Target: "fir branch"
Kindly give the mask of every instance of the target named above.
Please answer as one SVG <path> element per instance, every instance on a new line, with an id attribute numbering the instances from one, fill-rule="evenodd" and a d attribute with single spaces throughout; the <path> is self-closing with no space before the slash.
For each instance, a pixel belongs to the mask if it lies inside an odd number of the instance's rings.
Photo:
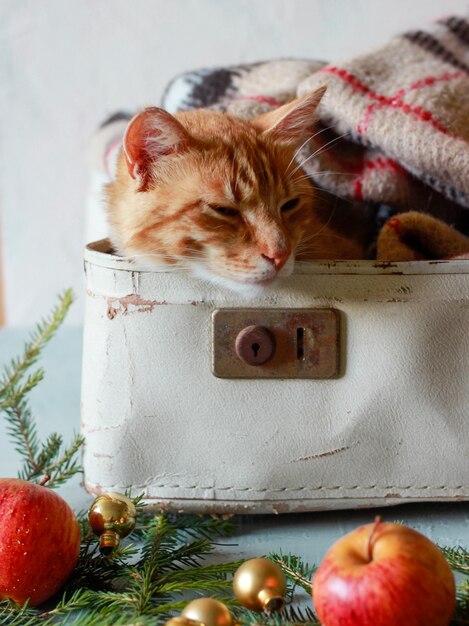
<path id="1" fill-rule="evenodd" d="M 50 468 L 47 464 L 49 459 L 57 457 L 63 442 L 63 437 L 53 432 L 46 440 L 37 456 L 37 466 L 40 468 L 46 468 L 43 473 L 46 474 L 51 474 Z M 24 480 L 29 480 L 34 476 L 26 475 Z"/>
<path id="2" fill-rule="evenodd" d="M 88 625 L 94 623 L 97 618 L 101 618 L 101 623 L 106 623 L 104 620 L 108 617 L 111 621 L 108 623 L 128 623 L 130 617 L 123 608 L 125 604 L 126 597 L 122 594 L 115 592 L 104 592 L 96 591 L 86 588 L 78 589 L 72 596 L 64 596 L 55 608 L 42 614 L 42 616 L 51 619 L 53 623 L 59 623 L 56 618 L 60 618 L 61 622 L 65 620 L 67 624 L 82 623 Z M 75 619 L 71 622 L 69 616 L 75 616 Z"/>
<path id="3" fill-rule="evenodd" d="M 84 442 L 84 436 L 75 436 L 68 448 L 62 450 L 62 437 L 56 433 L 52 433 L 43 444 L 39 446 L 35 432 L 31 430 L 31 423 L 29 417 L 23 424 L 25 428 L 24 450 L 19 447 L 15 448 L 27 458 L 18 474 L 21 479 L 28 481 L 38 480 L 46 474 L 50 476 L 47 487 L 54 488 L 64 483 L 76 474 L 82 471 L 78 457 L 78 453 Z M 14 437 L 13 429 L 9 429 L 10 434 Z"/>
<path id="4" fill-rule="evenodd" d="M 81 544 L 79 558 L 73 573 L 66 586 L 65 595 L 69 595 L 83 588 L 88 588 L 94 590 L 110 590 L 114 589 L 116 580 L 122 575 L 122 570 L 126 567 L 128 562 L 134 559 L 138 553 L 138 549 L 133 544 L 121 545 L 113 552 L 111 556 L 105 557 L 100 554 L 97 541 L 90 530 L 87 522 L 83 521 L 80 525 L 83 538 Z"/>
<path id="5" fill-rule="evenodd" d="M 155 562 L 156 569 L 159 575 L 168 569 L 180 569 L 184 567 L 195 567 L 199 565 L 202 558 L 212 552 L 214 548 L 214 542 L 204 536 L 194 539 L 191 543 L 186 543 L 187 535 L 197 536 L 196 523 L 193 528 L 190 521 L 186 520 L 185 526 L 172 523 L 169 517 L 164 515 L 155 515 L 143 533 L 142 557 L 139 564 L 142 565 L 150 560 Z M 205 528 L 200 534 L 205 534 L 208 528 Z"/>
<path id="6" fill-rule="evenodd" d="M 142 556 L 139 564 L 141 565 L 149 558 L 159 557 L 165 554 L 170 557 L 172 551 L 177 544 L 177 540 L 171 527 L 167 516 L 161 515 L 154 515 L 149 520 L 146 526 L 143 530 L 142 537 L 143 544 L 142 549 Z"/>
<path id="7" fill-rule="evenodd" d="M 442 547 L 440 548 L 445 556 L 451 568 L 455 571 L 465 574 L 469 574 L 469 552 L 464 547 L 458 546 L 453 548 L 449 547 Z"/>
<path id="8" fill-rule="evenodd" d="M 159 560 L 159 568 L 160 572 L 170 569 L 181 569 L 185 567 L 199 567 L 201 560 L 213 552 L 214 545 L 209 539 L 201 538 L 202 539 L 197 539 L 190 543 L 179 546 L 163 558 Z"/>
<path id="9" fill-rule="evenodd" d="M 159 590 L 159 586 L 154 584 L 154 579 L 157 573 L 158 566 L 154 558 L 150 558 L 140 567 L 135 569 L 131 574 L 130 597 L 135 607 L 135 611 L 136 615 L 148 614 L 152 614 L 151 608 L 153 596 L 158 594 Z"/>
<path id="10" fill-rule="evenodd" d="M 198 595 L 202 594 L 212 596 L 232 589 L 232 581 L 225 579 L 217 579 L 219 580 L 199 578 L 198 580 L 181 580 L 159 584 L 158 592 L 163 595 L 172 594 L 178 595 L 191 591 Z M 201 588 L 203 585 L 203 591 Z"/>
<path id="11" fill-rule="evenodd" d="M 112 614 L 109 616 L 105 617 L 99 612 L 94 611 L 93 614 L 88 613 L 76 616 L 74 619 L 67 618 L 66 626 L 155 626 L 155 618 L 150 616 L 142 616 L 137 619 L 129 618 L 126 616 Z"/>
<path id="12" fill-rule="evenodd" d="M 290 606 L 286 606 L 278 617 L 278 621 L 283 624 L 287 623 L 294 624 L 302 624 L 314 626 L 320 626 L 320 622 L 310 607 L 306 607 L 305 609 L 297 608 Z"/>
<path id="13" fill-rule="evenodd" d="M 46 474 L 51 476 L 47 487 L 54 488 L 63 483 L 81 470 L 78 457 L 78 452 L 84 441 L 82 437 L 76 435 L 68 447 L 62 449 L 62 437 L 54 432 L 41 444 L 38 436 L 36 423 L 32 416 L 27 397 L 28 393 L 44 378 L 44 371 L 40 368 L 23 379 L 29 369 L 37 362 L 43 348 L 54 335 L 63 321 L 73 301 L 73 295 L 70 289 L 59 296 L 59 302 L 50 315 L 39 323 L 29 342 L 25 344 L 23 356 L 12 360 L 11 365 L 4 368 L 4 372 L 0 379 L 0 409 L 4 412 L 7 422 L 7 432 L 17 451 L 23 459 L 23 464 L 18 473 L 19 478 L 30 481 L 40 479 Z"/>
<path id="14" fill-rule="evenodd" d="M 244 563 L 244 559 L 239 561 L 221 563 L 208 565 L 200 565 L 194 569 L 185 569 L 168 572 L 160 577 L 159 581 L 162 586 L 169 582 L 186 581 L 194 581 L 201 580 L 206 581 L 223 579 L 228 575 L 233 575 L 236 570 Z"/>
<path id="15" fill-rule="evenodd" d="M 192 598 L 184 600 L 153 604 L 148 614 L 151 614 L 160 619 L 159 624 L 175 615 L 180 614 L 182 610 L 186 607 L 188 603 L 194 599 L 193 596 Z M 230 593 L 225 595 L 217 595 L 216 599 L 223 603 L 230 611 L 235 616 L 240 609 L 239 604 Z M 200 597 L 211 594 L 205 594 L 203 590 L 203 585 L 201 585 L 201 590 L 196 594 L 192 593 L 198 597 Z"/>
<path id="16" fill-rule="evenodd" d="M 53 462 L 46 466 L 41 470 L 40 474 L 50 474 L 51 477 L 48 486 L 54 488 L 64 483 L 77 473 L 81 473 L 82 470 L 78 456 L 78 453 L 82 446 L 85 440 L 83 436 L 76 434 L 68 448 L 63 451 L 62 455 L 58 458 L 50 455 L 49 461 L 53 460 Z M 43 458 L 47 459 L 47 455 L 43 453 Z"/>
<path id="17" fill-rule="evenodd" d="M 0 600 L 0 624 L 6 624 L 14 626 L 37 626 L 39 612 L 36 610 L 29 607 L 27 602 L 22 606 L 11 600 Z M 46 621 L 40 623 L 48 624 Z"/>
<path id="18" fill-rule="evenodd" d="M 30 336 L 30 341 L 25 344 L 22 358 L 12 360 L 10 366 L 5 368 L 3 376 L 0 379 L 0 398 L 3 402 L 5 398 L 9 399 L 13 397 L 13 392 L 21 379 L 29 368 L 36 363 L 42 349 L 54 335 L 63 322 L 70 307 L 74 300 L 72 289 L 68 289 L 59 295 L 59 302 L 48 317 L 44 319 L 37 325 L 34 333 Z M 32 386 L 26 386 L 27 391 L 31 390 Z M 43 371 L 39 369 L 40 377 Z M 0 405 L 0 408 L 5 408 L 5 405 Z M 41 378 L 36 381 L 39 382 Z"/>
<path id="19" fill-rule="evenodd" d="M 288 579 L 296 585 L 300 587 L 309 594 L 311 593 L 312 581 L 312 576 L 317 567 L 308 565 L 299 557 L 290 554 L 286 555 L 279 553 L 271 552 L 266 556 L 271 560 L 280 566 Z"/>
<path id="20" fill-rule="evenodd" d="M 153 515 L 146 511 L 137 498 L 139 535 L 142 541 L 139 547 L 133 545 L 121 546 L 107 558 L 101 556 L 91 532 L 84 511 L 78 515 L 82 536 L 82 541 L 79 560 L 72 577 L 68 582 L 62 600 L 43 617 L 65 619 L 67 624 L 92 626 L 97 618 L 101 618 L 100 624 L 154 624 L 156 617 L 163 621 L 181 610 L 188 603 L 187 593 L 193 597 L 212 595 L 231 607 L 238 605 L 231 595 L 231 576 L 242 561 L 232 563 L 214 564 L 199 566 L 201 560 L 216 548 L 215 540 L 220 533 L 227 533 L 228 527 L 218 520 L 204 519 L 188 516 Z M 77 611 L 80 616 L 73 622 Z M 183 594 L 185 599 L 178 599 Z"/>
<path id="21" fill-rule="evenodd" d="M 457 590 L 457 602 L 455 614 L 451 623 L 451 626 L 461 625 L 465 624 L 469 624 L 469 585 L 467 579 L 458 585 Z M 456 548 L 457 551 L 460 548 Z"/>
<path id="22" fill-rule="evenodd" d="M 38 439 L 36 425 L 32 418 L 29 407 L 25 399 L 21 398 L 15 404 L 5 407 L 6 418 L 8 423 L 7 432 L 16 445 L 15 449 L 24 458 L 24 466 L 20 473 L 20 477 L 29 472 L 33 474 L 37 472 L 38 466 L 36 460 L 36 456 L 38 453 Z"/>
<path id="23" fill-rule="evenodd" d="M 243 611 L 237 618 L 237 623 L 246 626 L 295 626 L 299 625 L 304 626 L 321 626 L 317 618 L 309 607 L 305 609 L 287 607 L 280 613 L 267 616 L 249 611 Z"/>
<path id="24" fill-rule="evenodd" d="M 215 537 L 225 538 L 232 536 L 236 528 L 236 525 L 232 517 L 227 517 L 189 516 L 175 516 L 171 520 L 172 526 L 189 536 L 201 536 L 212 540 Z"/>
<path id="25" fill-rule="evenodd" d="M 44 379 L 44 369 L 39 369 L 28 376 L 25 383 L 21 386 L 10 385 L 10 390 L 6 398 L 2 401 L 0 401 L 0 410 L 16 404 Z"/>

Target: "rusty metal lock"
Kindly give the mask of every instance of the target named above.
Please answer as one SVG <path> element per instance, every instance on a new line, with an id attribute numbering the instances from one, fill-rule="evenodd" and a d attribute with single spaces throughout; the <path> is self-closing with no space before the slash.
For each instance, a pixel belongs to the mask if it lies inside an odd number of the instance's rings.
<path id="1" fill-rule="evenodd" d="M 275 349 L 275 338 L 273 334 L 268 328 L 257 325 L 253 325 L 245 328 L 237 335 L 235 343 L 235 348 L 237 356 L 247 364 L 256 366 L 265 363 L 274 355 Z"/>
<path id="2" fill-rule="evenodd" d="M 334 309 L 246 308 L 225 308 L 215 310 L 212 315 L 212 371 L 218 378 L 275 379 L 329 379 L 340 376 L 340 313 Z"/>

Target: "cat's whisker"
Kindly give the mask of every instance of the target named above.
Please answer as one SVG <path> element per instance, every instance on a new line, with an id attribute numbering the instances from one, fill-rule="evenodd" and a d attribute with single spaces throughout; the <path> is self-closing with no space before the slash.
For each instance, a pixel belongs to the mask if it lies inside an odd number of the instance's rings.
<path id="1" fill-rule="evenodd" d="M 293 183 L 298 183 L 304 180 L 314 180 L 315 176 L 328 175 L 332 175 L 338 177 L 344 176 L 353 178 L 357 176 L 357 174 L 348 172 L 338 171 L 331 171 L 325 170 L 318 172 L 311 172 L 310 174 L 306 174 L 298 178 L 294 179 Z"/>
<path id="2" fill-rule="evenodd" d="M 303 245 L 299 244 L 295 252 L 295 256 L 302 254 L 311 252 L 317 250 L 319 246 L 314 242 L 307 245 Z M 333 233 L 329 232 L 328 235 L 328 241 L 332 238 L 342 242 L 347 242 L 349 241 L 346 236 L 341 235 L 337 233 Z M 318 236 L 321 231 L 318 231 L 317 234 Z"/>
<path id="3" fill-rule="evenodd" d="M 299 170 L 303 168 L 305 164 L 316 157 L 318 157 L 331 145 L 346 136 L 347 133 L 337 137 L 326 144 L 314 152 L 306 158 L 300 163 L 297 166 L 291 173 L 289 177 L 290 178 Z"/>
<path id="4" fill-rule="evenodd" d="M 314 183 L 314 182 L 310 177 L 306 176 L 301 180 L 297 182 L 299 183 L 299 188 L 305 188 L 312 187 Z"/>
<path id="5" fill-rule="evenodd" d="M 310 141 L 315 138 L 322 133 L 332 129 L 334 127 L 330 126 L 322 129 L 310 136 L 295 152 L 286 169 L 283 176 L 287 176 L 290 167 L 295 160 L 298 155 L 305 145 Z"/>
<path id="6" fill-rule="evenodd" d="M 297 258 L 301 255 L 305 255 L 311 253 L 309 252 L 314 252 L 315 248 L 316 250 L 318 246 L 318 244 L 314 243 L 316 244 L 311 244 L 307 246 L 298 246 L 295 252 L 295 258 Z"/>
<path id="7" fill-rule="evenodd" d="M 308 175 L 310 174 L 306 174 L 292 181 L 296 184 L 303 182 L 305 180 L 313 180 L 312 176 Z"/>
<path id="8" fill-rule="evenodd" d="M 319 230 L 314 233 L 313 233 L 307 238 L 302 240 L 300 243 L 306 243 L 319 236 L 322 231 L 328 227 L 336 211 L 336 207 L 334 206 L 328 219 Z"/>
<path id="9" fill-rule="evenodd" d="M 298 186 L 298 190 L 308 190 L 316 188 L 314 184 L 314 181 L 308 177 L 305 177 L 300 183 Z"/>
<path id="10" fill-rule="evenodd" d="M 305 246 L 298 245 L 298 246 L 295 252 L 295 257 L 297 258 L 302 255 L 311 254 L 309 253 L 315 252 L 322 248 L 314 242 Z M 334 239 L 338 241 L 348 243 L 349 239 L 345 236 L 334 233 L 328 232 L 328 242 L 330 239 Z"/>
<path id="11" fill-rule="evenodd" d="M 314 197 L 316 194 L 315 192 L 324 190 L 320 187 L 316 186 L 310 183 L 309 187 L 303 189 L 299 189 L 297 190 L 300 196 L 310 196 Z"/>
<path id="12" fill-rule="evenodd" d="M 311 182 L 310 188 L 302 189 L 299 190 L 299 195 L 302 196 L 306 196 L 306 197 L 310 196 L 314 198 L 317 195 L 313 192 L 324 192 L 329 193 L 327 188 L 314 185 Z M 351 199 L 347 195 L 341 194 L 336 190 L 334 190 L 334 196 L 339 199 L 352 203 Z"/>
<path id="13" fill-rule="evenodd" d="M 313 176 L 331 174 L 333 175 L 348 176 L 356 177 L 357 175 L 356 173 L 340 171 L 325 170 L 323 171 L 317 172 L 313 172 L 310 176 L 315 177 Z"/>
<path id="14" fill-rule="evenodd" d="M 293 170 L 289 176 L 289 179 L 300 169 L 304 166 L 304 164 L 320 154 L 326 150 L 326 148 L 343 138 L 350 134 L 347 132 L 343 134 L 336 137 L 328 142 L 323 146 L 319 148 L 305 159 Z"/>

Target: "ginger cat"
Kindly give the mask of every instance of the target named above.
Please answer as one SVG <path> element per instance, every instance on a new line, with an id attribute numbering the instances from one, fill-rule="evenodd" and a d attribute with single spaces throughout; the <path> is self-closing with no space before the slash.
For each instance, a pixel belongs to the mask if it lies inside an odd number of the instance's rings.
<path id="1" fill-rule="evenodd" d="M 116 179 L 107 188 L 108 214 L 112 230 L 112 242 L 118 252 L 144 263 L 167 264 L 193 271 L 197 275 L 232 288 L 248 285 L 265 285 L 292 272 L 295 260 L 364 258 L 364 251 L 358 243 L 334 231 L 315 209 L 315 189 L 295 159 L 301 147 L 310 136 L 316 108 L 325 90 L 320 89 L 303 97 L 248 121 L 210 110 L 197 110 L 171 115 L 160 108 L 147 108 L 133 118 L 127 127 L 119 160 Z"/>

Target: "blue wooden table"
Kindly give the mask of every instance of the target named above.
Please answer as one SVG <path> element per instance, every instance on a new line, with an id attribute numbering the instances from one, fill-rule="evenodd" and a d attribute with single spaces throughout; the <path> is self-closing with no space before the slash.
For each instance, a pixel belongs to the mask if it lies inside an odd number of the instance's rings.
<path id="1" fill-rule="evenodd" d="M 239 518 L 239 531 L 231 545 L 220 547 L 219 559 L 259 556 L 273 550 L 298 554 L 311 563 L 318 563 L 329 546 L 338 538 L 358 525 L 372 521 L 378 510 L 360 510 L 358 511 L 326 512 L 280 516 L 245 516 Z M 46 371 L 45 380 L 31 394 L 33 411 L 38 421 L 40 435 L 44 437 L 54 431 L 63 434 L 65 441 L 69 441 L 73 433 L 79 430 L 80 410 L 81 342 L 82 328 L 62 328 L 46 349 L 41 363 Z M 441 545 L 459 545 L 469 546 L 469 503 L 404 505 L 380 510 L 380 514 L 387 520 L 399 520 L 419 530 Z M 0 414 L 0 476 L 15 476 L 19 465 L 19 457 L 7 436 L 4 419 Z M 4 364 L 12 357 L 21 353 L 23 343 L 28 334 L 28 330 L 0 330 L 0 364 Z M 81 487 L 79 477 L 62 487 L 60 492 L 76 510 L 85 509 L 92 499 Z"/>

